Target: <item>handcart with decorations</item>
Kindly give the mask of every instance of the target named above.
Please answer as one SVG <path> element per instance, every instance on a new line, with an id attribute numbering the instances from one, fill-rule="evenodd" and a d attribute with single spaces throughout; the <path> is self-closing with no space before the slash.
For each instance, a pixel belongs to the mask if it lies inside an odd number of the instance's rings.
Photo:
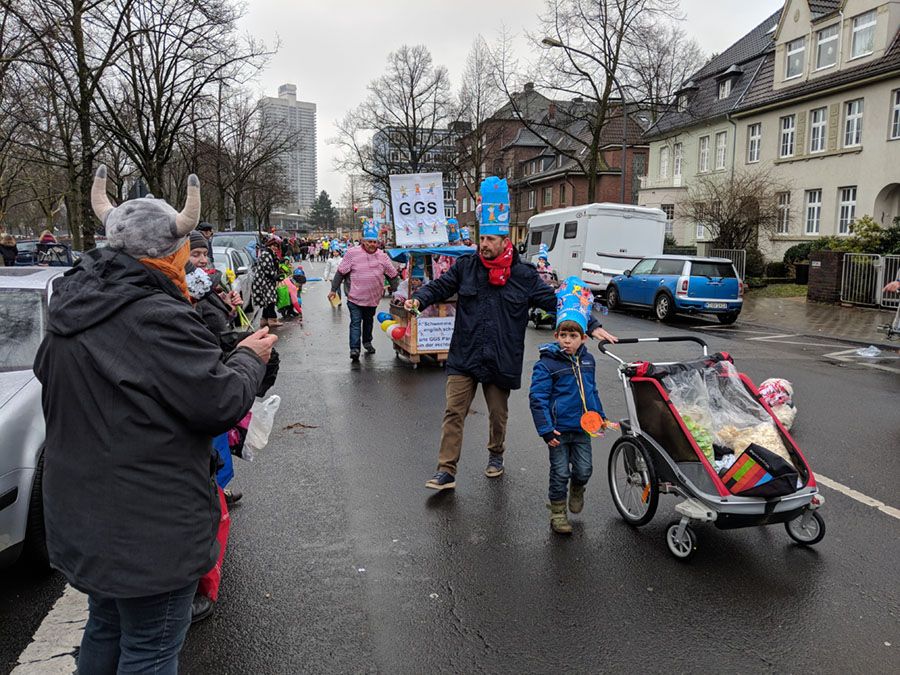
<path id="1" fill-rule="evenodd" d="M 386 332 L 392 341 L 397 358 L 409 363 L 415 369 L 421 363 L 433 363 L 443 366 L 447 359 L 455 321 L 456 305 L 455 297 L 429 307 L 424 313 L 412 312 L 405 309 L 401 300 L 391 300 L 390 315 Z M 440 246 L 432 247 L 398 248 L 387 250 L 389 257 L 406 268 L 406 298 L 411 297 L 416 289 L 440 273 L 439 260 L 449 258 L 452 262 L 460 256 L 473 253 L 475 249 L 465 246 Z"/>

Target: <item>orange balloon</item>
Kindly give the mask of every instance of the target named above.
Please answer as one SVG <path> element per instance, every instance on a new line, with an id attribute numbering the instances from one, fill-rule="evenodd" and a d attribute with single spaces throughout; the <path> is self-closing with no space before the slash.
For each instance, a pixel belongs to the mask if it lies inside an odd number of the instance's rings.
<path id="1" fill-rule="evenodd" d="M 580 422 L 581 427 L 589 434 L 595 434 L 600 432 L 604 426 L 602 417 L 599 413 L 592 411 L 588 411 L 582 415 Z"/>

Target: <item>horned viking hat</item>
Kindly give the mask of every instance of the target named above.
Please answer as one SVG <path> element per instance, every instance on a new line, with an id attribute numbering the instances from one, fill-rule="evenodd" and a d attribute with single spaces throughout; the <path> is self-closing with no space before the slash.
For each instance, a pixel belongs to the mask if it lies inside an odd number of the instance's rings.
<path id="1" fill-rule="evenodd" d="M 123 252 L 135 258 L 159 258 L 172 254 L 184 243 L 185 239 L 196 226 L 200 216 L 200 185 L 198 177 L 192 173 L 188 178 L 186 203 L 182 211 L 178 212 L 162 199 L 156 199 L 152 195 L 127 201 L 117 207 L 112 206 L 106 191 L 107 170 L 105 165 L 100 165 L 95 174 L 91 195 L 92 206 L 96 215 L 104 225 L 109 247 Z"/>

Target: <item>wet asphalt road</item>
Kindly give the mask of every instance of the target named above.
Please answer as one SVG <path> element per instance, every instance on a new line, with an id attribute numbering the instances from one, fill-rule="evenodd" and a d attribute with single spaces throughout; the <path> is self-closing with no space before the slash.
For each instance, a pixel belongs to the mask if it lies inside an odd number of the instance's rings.
<path id="1" fill-rule="evenodd" d="M 435 468 L 445 373 L 436 367 L 411 370 L 395 360 L 387 337 L 376 328 L 377 355 L 352 368 L 347 357 L 347 313 L 329 309 L 323 283 L 310 283 L 304 296 L 306 325 L 281 328 L 282 371 L 274 391 L 284 398 L 271 443 L 253 464 L 238 462 L 236 485 L 246 496 L 234 510 L 230 544 L 217 613 L 190 631 L 181 661 L 185 673 L 636 672 L 897 672 L 900 660 L 899 520 L 825 488 L 827 536 L 815 549 L 793 546 L 782 526 L 725 532 L 699 526 L 699 549 L 690 563 L 680 565 L 668 553 L 662 536 L 676 498 L 663 496 L 655 520 L 638 531 L 625 526 L 613 507 L 606 479 L 606 460 L 613 438 L 594 441 L 594 473 L 583 514 L 573 517 L 576 533 L 565 540 L 551 533 L 546 510 L 547 450 L 533 430 L 525 388 L 511 396 L 505 476 L 496 480 L 485 479 L 486 407 L 478 394 L 469 420 L 456 490 L 436 495 L 423 487 Z M 822 355 L 847 346 L 814 347 L 747 340 L 747 334 L 715 329 L 701 321 L 682 321 L 669 328 L 636 316 L 614 314 L 606 326 L 621 337 L 706 331 L 713 349 L 731 351 L 739 367 L 757 381 L 779 375 L 793 381 L 799 413 L 794 435 L 815 471 L 893 506 L 900 506 L 895 480 L 900 473 L 899 374 L 825 360 Z M 613 361 L 600 359 L 600 393 L 610 417 L 626 414 Z M 4 635 L 22 603 L 20 586 L 0 587 L 0 612 Z M 623 357 L 690 357 L 690 346 L 655 351 L 620 348 Z M 549 331 L 528 330 L 526 372 Z M 28 621 L 18 621 L 13 642 L 27 643 Z M 10 647 L 0 638 L 0 672 Z M 43 600 L 50 582 L 32 604 L 50 606 Z"/>

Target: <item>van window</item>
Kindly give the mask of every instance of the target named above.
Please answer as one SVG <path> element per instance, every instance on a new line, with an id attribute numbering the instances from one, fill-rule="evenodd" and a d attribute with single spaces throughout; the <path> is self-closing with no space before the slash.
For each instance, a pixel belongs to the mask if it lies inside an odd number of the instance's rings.
<path id="1" fill-rule="evenodd" d="M 579 222 L 575 221 L 565 223 L 564 232 L 564 239 L 574 239 L 577 235 L 578 223 Z"/>
<path id="2" fill-rule="evenodd" d="M 677 260 L 661 259 L 656 261 L 653 269 L 652 274 L 657 275 L 681 275 L 684 265 L 684 260 Z"/>
<path id="3" fill-rule="evenodd" d="M 526 251 L 526 258 L 530 260 L 534 256 L 538 253 L 541 244 L 546 244 L 549 252 L 554 249 L 557 238 L 559 228 L 559 224 L 541 225 L 532 228 L 529 240 L 529 245 Z"/>
<path id="4" fill-rule="evenodd" d="M 715 278 L 736 278 L 736 274 L 732 264 L 724 262 L 692 262 L 691 267 L 691 276 L 701 276 Z"/>

